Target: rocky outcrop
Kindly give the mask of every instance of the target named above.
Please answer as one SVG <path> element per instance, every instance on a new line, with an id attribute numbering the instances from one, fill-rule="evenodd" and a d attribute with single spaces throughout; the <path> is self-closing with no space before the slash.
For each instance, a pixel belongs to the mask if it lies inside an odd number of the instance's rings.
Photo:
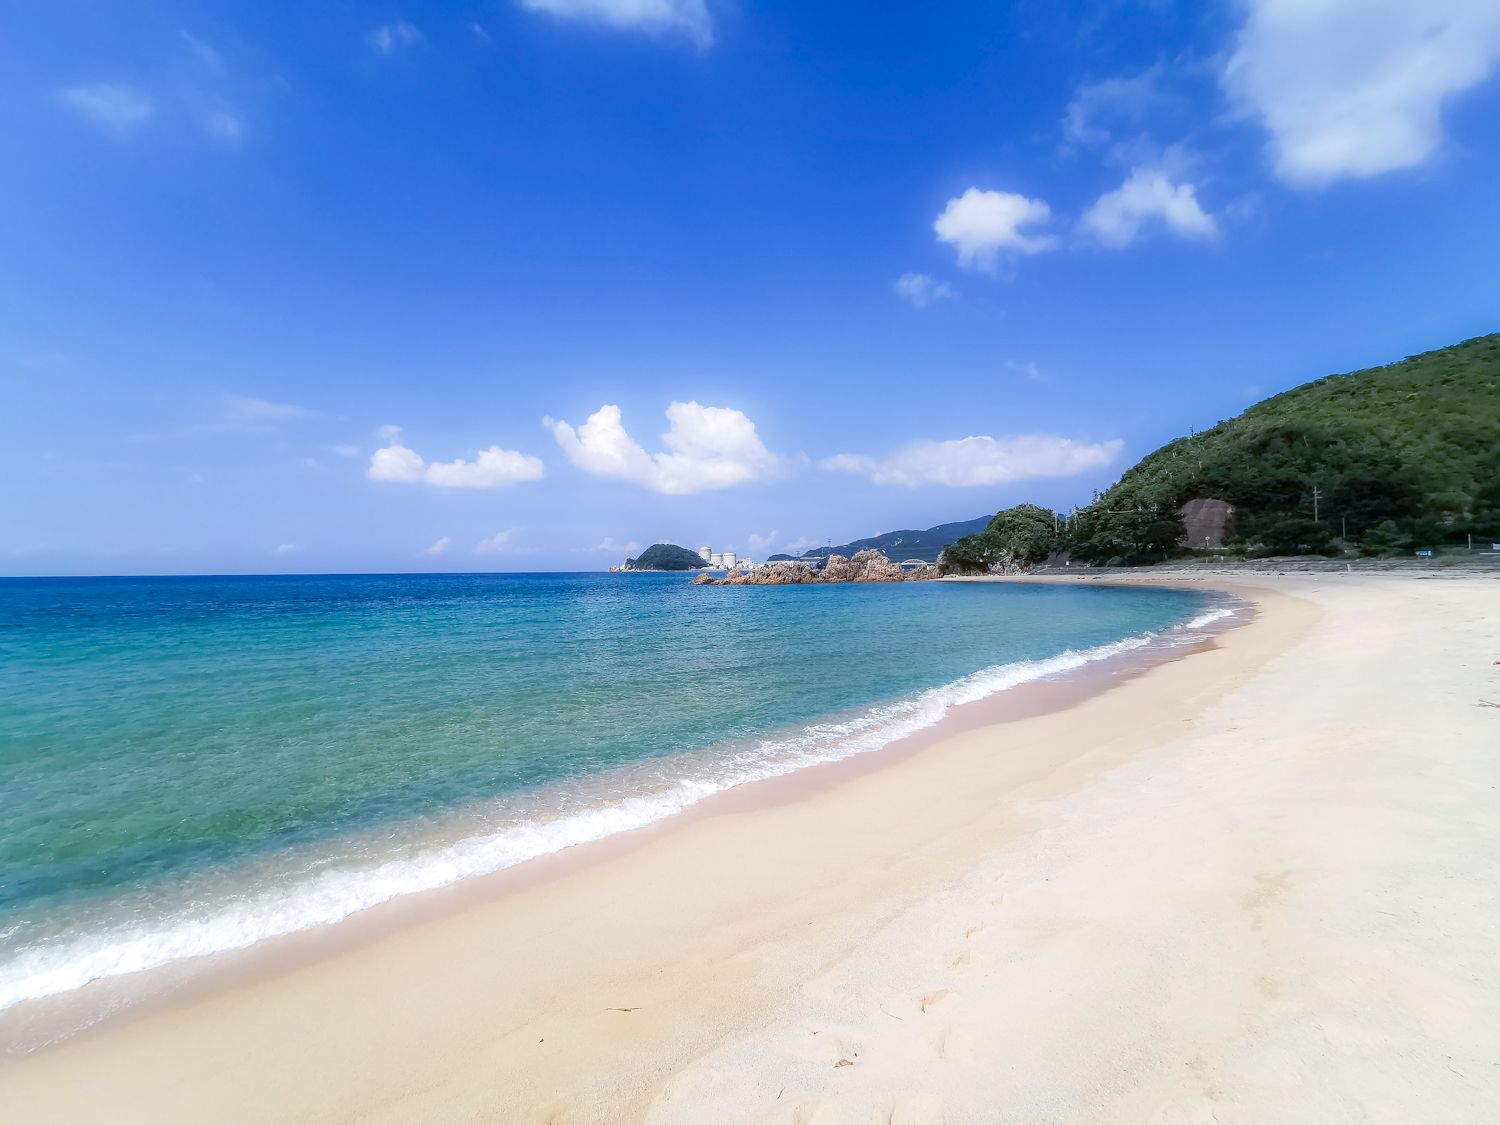
<path id="1" fill-rule="evenodd" d="M 830 556 L 820 571 L 809 563 L 798 560 L 777 562 L 747 571 L 731 571 L 721 579 L 702 573 L 694 580 L 694 584 L 717 585 L 773 585 L 848 582 L 895 582 L 936 578 L 938 574 L 936 567 L 926 564 L 913 571 L 904 571 L 880 552 L 872 549 L 858 552 L 852 558 L 836 555 Z"/>

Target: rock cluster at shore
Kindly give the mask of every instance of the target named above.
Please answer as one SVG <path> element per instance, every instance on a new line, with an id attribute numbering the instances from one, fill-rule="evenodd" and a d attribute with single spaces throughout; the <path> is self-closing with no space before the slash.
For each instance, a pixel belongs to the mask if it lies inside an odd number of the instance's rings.
<path id="1" fill-rule="evenodd" d="M 894 582 L 932 579 L 938 576 L 937 568 L 926 563 L 914 571 L 905 571 L 878 550 L 866 549 L 850 557 L 831 555 L 820 570 L 803 561 L 776 562 L 746 571 L 731 571 L 719 579 L 704 572 L 694 579 L 694 584 L 717 585 L 767 585 L 845 582 Z"/>

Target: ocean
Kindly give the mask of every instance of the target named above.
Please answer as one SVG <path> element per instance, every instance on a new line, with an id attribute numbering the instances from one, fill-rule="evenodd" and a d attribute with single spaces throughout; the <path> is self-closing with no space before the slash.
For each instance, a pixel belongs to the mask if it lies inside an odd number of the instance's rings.
<path id="1" fill-rule="evenodd" d="M 664 819 L 728 787 L 869 751 L 936 722 L 954 705 L 1150 645 L 1188 644 L 1198 629 L 1234 611 L 1211 594 L 1165 589 L 934 583 L 706 588 L 673 574 L 482 575 L 0 579 L 0 1008 L 332 922 L 391 898 L 434 888 Z"/>

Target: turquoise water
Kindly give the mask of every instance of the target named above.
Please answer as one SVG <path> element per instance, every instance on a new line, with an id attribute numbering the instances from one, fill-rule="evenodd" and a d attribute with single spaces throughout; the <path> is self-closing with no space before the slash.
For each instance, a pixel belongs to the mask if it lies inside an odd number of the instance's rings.
<path id="1" fill-rule="evenodd" d="M 1145 642 L 1205 614 L 1205 595 L 1167 590 L 932 584 L 703 588 L 675 575 L 470 575 L 40 580 L 0 580 L 0 1006 L 335 920 L 396 895 L 427 889 L 660 819 L 728 786 L 868 750 L 937 720 L 949 706 Z"/>

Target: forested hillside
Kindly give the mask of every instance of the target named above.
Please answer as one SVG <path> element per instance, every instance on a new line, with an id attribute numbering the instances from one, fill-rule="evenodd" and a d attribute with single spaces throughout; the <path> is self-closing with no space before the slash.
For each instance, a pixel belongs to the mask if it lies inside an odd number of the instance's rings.
<path id="1" fill-rule="evenodd" d="M 1067 545 L 1074 555 L 1092 561 L 1158 559 L 1180 547 L 1179 507 L 1188 500 L 1207 496 L 1236 505 L 1233 541 L 1238 549 L 1263 554 L 1301 553 L 1349 547 L 1369 553 L 1462 541 L 1467 534 L 1500 535 L 1500 333 L 1424 354 L 1388 366 L 1320 379 L 1273 397 L 1208 430 L 1174 441 L 1146 457 L 1071 522 Z"/>
<path id="2" fill-rule="evenodd" d="M 1144 564 L 1187 552 L 1179 509 L 1191 499 L 1225 500 L 1235 507 L 1228 548 L 1252 555 L 1356 552 L 1378 554 L 1464 542 L 1467 536 L 1500 538 L 1500 335 L 1495 333 L 1383 367 L 1320 379 L 1273 397 L 1208 430 L 1176 440 L 1145 457 L 1114 485 L 1051 533 L 1039 510 L 1026 504 L 999 514 L 984 533 L 961 540 L 948 553 L 949 569 L 974 570 L 1012 561 L 1023 566 L 1041 551 L 1064 550 L 1084 562 Z"/>

